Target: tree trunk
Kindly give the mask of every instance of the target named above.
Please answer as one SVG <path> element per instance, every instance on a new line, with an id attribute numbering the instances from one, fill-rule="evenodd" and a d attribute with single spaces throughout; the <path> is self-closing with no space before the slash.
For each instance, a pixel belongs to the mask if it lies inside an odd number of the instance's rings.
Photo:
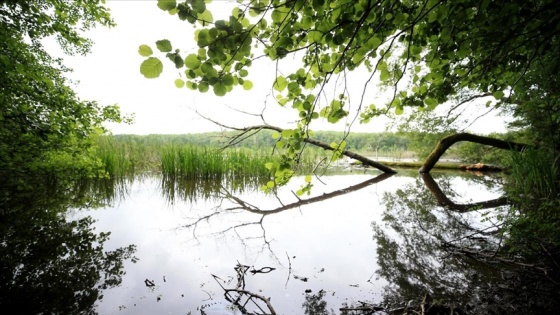
<path id="1" fill-rule="evenodd" d="M 528 147 L 530 145 L 501 140 L 489 137 L 475 135 L 467 133 L 458 133 L 441 139 L 425 161 L 423 165 L 419 170 L 420 173 L 429 173 L 442 156 L 447 150 L 451 146 L 457 142 L 464 141 L 472 142 L 507 150 L 511 150 L 520 151 Z"/>

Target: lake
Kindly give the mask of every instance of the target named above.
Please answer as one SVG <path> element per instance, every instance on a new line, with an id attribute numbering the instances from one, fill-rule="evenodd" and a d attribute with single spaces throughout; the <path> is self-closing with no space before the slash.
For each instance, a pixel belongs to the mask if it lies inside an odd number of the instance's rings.
<path id="1" fill-rule="evenodd" d="M 116 183 L 63 190 L 67 196 L 97 195 L 96 202 L 88 201 L 77 207 L 71 202 L 65 202 L 70 209 L 58 216 L 62 225 L 88 221 L 87 236 L 80 239 L 77 245 L 113 253 L 120 258 L 95 270 L 100 274 L 90 286 L 96 287 L 105 279 L 113 279 L 110 284 L 99 288 L 99 299 L 91 310 L 100 314 L 241 314 L 225 299 L 224 292 L 228 289 L 230 301 L 238 298 L 246 312 L 269 313 L 272 307 L 277 314 L 325 314 L 330 309 L 337 315 L 343 307 L 369 306 L 396 298 L 394 305 L 404 305 L 408 298 L 421 298 L 426 291 L 451 299 L 458 299 L 478 284 L 473 275 L 485 279 L 493 273 L 486 268 L 473 269 L 458 255 L 451 256 L 449 248 L 481 236 L 490 241 L 495 237 L 483 234 L 495 228 L 497 218 L 507 210 L 506 205 L 490 210 L 479 202 L 499 198 L 502 194 L 499 175 L 483 176 L 454 172 L 435 173 L 428 179 L 408 170 L 392 176 L 385 176 L 373 171 L 355 170 L 341 174 L 323 176 L 314 180 L 312 194 L 299 197 L 294 193 L 305 181 L 297 177 L 286 187 L 280 188 L 276 195 L 263 193 L 255 184 L 181 182 L 147 174 Z M 29 269 L 57 270 L 58 276 L 40 275 L 33 282 L 13 277 L 14 286 L 5 288 L 5 294 L 16 294 L 15 286 L 19 280 L 36 289 L 41 286 L 61 289 L 85 284 L 68 282 L 54 283 L 72 272 L 83 273 L 82 264 L 92 264 L 85 259 L 73 261 L 76 266 L 67 266 L 69 258 L 80 253 L 76 248 L 53 256 L 58 262 L 47 268 L 48 258 L 41 257 L 41 263 Z M 24 274 L 22 267 L 36 261 L 19 252 L 24 235 L 5 233 L 3 250 L 20 262 L 4 268 L 4 273 Z M 6 232 L 25 221 L 32 229 L 43 231 L 46 222 L 35 224 L 22 220 L 3 224 Z M 36 245 L 46 254 L 50 248 L 70 248 L 63 240 L 55 245 Z M 437 189 L 449 198 L 443 208 Z M 110 278 L 98 270 L 112 270 Z M 107 240 L 95 239 L 96 232 Z M 258 297 L 270 298 L 269 305 Z M 42 195 L 51 196 L 57 192 L 47 192 Z M 82 288 L 74 292 L 88 291 Z"/>

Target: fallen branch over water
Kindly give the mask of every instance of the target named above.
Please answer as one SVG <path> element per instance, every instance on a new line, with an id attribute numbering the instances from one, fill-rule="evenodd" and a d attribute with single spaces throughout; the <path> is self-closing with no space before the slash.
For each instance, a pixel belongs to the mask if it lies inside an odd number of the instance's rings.
<path id="1" fill-rule="evenodd" d="M 501 140 L 494 138 L 465 133 L 458 133 L 441 139 L 425 161 L 419 172 L 422 173 L 429 173 L 445 152 L 454 144 L 458 142 L 465 141 L 486 145 L 502 149 L 508 150 L 521 151 L 530 145 L 525 144 Z"/>
<path id="2" fill-rule="evenodd" d="M 242 128 L 230 126 L 220 123 L 202 115 L 199 113 L 201 117 L 219 126 L 227 129 L 239 131 L 240 133 L 230 139 L 226 147 L 228 147 L 239 143 L 252 136 L 262 130 L 270 130 L 275 131 L 281 134 L 286 129 L 266 124 L 251 126 Z M 376 168 L 384 172 L 393 174 L 397 172 L 387 166 L 351 151 L 345 150 L 340 153 L 345 156 L 361 162 L 365 165 Z M 302 139 L 302 141 L 330 151 L 336 151 L 336 148 L 331 147 L 329 144 L 318 140 L 306 137 Z"/>

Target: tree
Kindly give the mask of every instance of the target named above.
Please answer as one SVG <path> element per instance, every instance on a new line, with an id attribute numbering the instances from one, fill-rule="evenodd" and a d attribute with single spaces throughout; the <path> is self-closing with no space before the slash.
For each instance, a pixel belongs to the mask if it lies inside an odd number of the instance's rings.
<path id="1" fill-rule="evenodd" d="M 3 74 L 0 79 L 0 170 L 20 170 L 44 168 L 57 168 L 68 169 L 72 166 L 85 169 L 95 164 L 88 154 L 91 149 L 90 137 L 103 132 L 102 122 L 107 120 L 122 121 L 117 106 L 102 107 L 94 102 L 80 100 L 70 87 L 64 75 L 69 69 L 65 68 L 61 61 L 50 56 L 43 47 L 42 41 L 49 37 L 55 37 L 63 50 L 70 54 L 78 53 L 83 54 L 89 52 L 90 42 L 80 33 L 97 25 L 108 26 L 114 25 L 107 11 L 101 4 L 101 0 L 64 1 L 44 0 L 35 1 L 7 0 L 0 3 L 0 39 L 3 43 L 0 49 L 0 70 Z"/>
<path id="2" fill-rule="evenodd" d="M 224 96 L 237 85 L 249 90 L 252 84 L 247 78 L 254 59 L 264 57 L 276 61 L 279 66 L 289 59 L 299 60 L 299 68 L 286 74 L 277 71 L 276 80 L 271 83 L 280 106 L 292 106 L 300 116 L 299 124 L 294 130 L 282 135 L 282 146 L 289 163 L 293 164 L 303 140 L 310 137 L 308 129 L 313 120 L 322 119 L 335 123 L 349 114 L 349 97 L 347 77 L 351 73 L 365 68 L 369 73 L 362 82 L 363 93 L 357 105 L 359 121 L 365 123 L 390 111 L 400 114 L 407 108 L 417 111 L 429 111 L 441 106 L 455 109 L 477 100 L 485 100 L 489 108 L 509 106 L 520 115 L 536 105 L 523 101 L 528 97 L 533 100 L 548 96 L 557 90 L 537 88 L 541 70 L 552 60 L 557 60 L 560 4 L 555 0 L 509 1 L 471 0 L 452 1 L 440 0 L 364 0 L 356 1 L 334 0 L 256 0 L 240 2 L 228 19 L 215 21 L 204 0 L 158 0 L 158 7 L 195 26 L 194 39 L 199 48 L 197 52 L 185 55 L 168 40 L 156 41 L 156 46 L 181 71 L 175 85 L 205 92 L 212 90 L 218 96 Z M 139 71 L 148 78 L 156 78 L 163 70 L 163 64 L 149 45 L 140 45 L 139 53 L 146 58 Z M 391 97 L 383 104 L 368 104 L 365 97 L 371 80 L 379 80 L 380 85 L 390 90 Z M 333 85 L 334 79 L 342 79 L 342 92 Z M 335 93 L 325 93 L 326 88 L 335 88 Z M 332 146 L 345 147 L 342 140 Z M 558 75 L 548 70 L 547 75 Z"/>

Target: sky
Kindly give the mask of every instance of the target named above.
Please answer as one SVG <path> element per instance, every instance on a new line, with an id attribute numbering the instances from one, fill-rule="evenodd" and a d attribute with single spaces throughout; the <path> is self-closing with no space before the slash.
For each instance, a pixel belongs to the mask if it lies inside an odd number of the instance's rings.
<path id="1" fill-rule="evenodd" d="M 164 61 L 164 71 L 158 79 L 146 79 L 140 74 L 139 67 L 144 58 L 138 54 L 138 47 L 142 44 L 149 44 L 155 50 L 155 41 L 168 38 L 173 44 L 173 49 L 179 48 L 184 57 L 198 49 L 193 37 L 193 29 L 189 23 L 181 21 L 158 8 L 156 0 L 107 0 L 107 5 L 117 26 L 113 28 L 98 28 L 87 32 L 86 36 L 94 41 L 91 53 L 85 56 L 65 56 L 52 44 L 46 44 L 48 50 L 64 59 L 65 64 L 74 70 L 68 77 L 76 84 L 75 89 L 81 99 L 98 101 L 102 105 L 118 104 L 124 114 L 134 114 L 134 124 L 107 124 L 108 129 L 115 134 L 177 134 L 219 131 L 224 129 L 203 118 L 199 114 L 224 124 L 239 127 L 263 124 L 258 115 L 262 113 L 266 123 L 285 128 L 293 127 L 298 114 L 293 109 L 280 107 L 274 100 L 272 87 L 276 74 L 276 64 L 263 58 L 254 62 L 247 78 L 254 83 L 253 90 L 247 91 L 238 86 L 224 97 L 216 97 L 212 91 L 201 93 L 184 88 L 178 90 L 172 82 L 179 77 L 179 73 L 170 62 Z M 503 119 L 491 114 L 478 122 L 469 129 L 481 133 L 504 131 Z M 209 7 L 215 20 L 228 17 L 236 1 L 213 1 Z M 377 119 L 366 125 L 354 123 L 351 130 L 362 132 L 379 132 L 385 129 L 387 120 Z M 350 115 L 349 119 L 334 126 L 325 122 L 312 125 L 313 130 L 344 130 L 354 115 Z M 387 96 L 370 84 L 368 97 L 380 102 Z M 349 86 L 355 89 L 351 97 L 359 99 L 365 80 L 356 74 L 359 86 Z M 287 70 L 297 62 L 288 60 L 282 60 L 287 67 L 279 70 Z M 479 113 L 483 108 L 473 110 Z M 337 93 L 333 88 L 332 95 Z"/>

